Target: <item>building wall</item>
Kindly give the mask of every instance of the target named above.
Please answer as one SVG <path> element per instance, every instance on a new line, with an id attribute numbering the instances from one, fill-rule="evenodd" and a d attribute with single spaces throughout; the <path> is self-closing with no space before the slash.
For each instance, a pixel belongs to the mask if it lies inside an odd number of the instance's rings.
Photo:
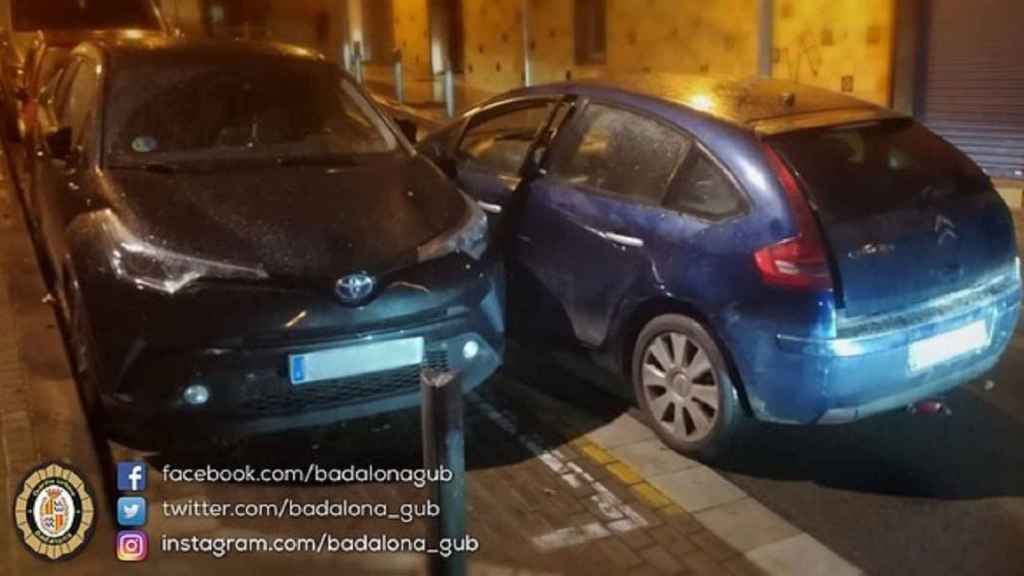
<path id="1" fill-rule="evenodd" d="M 774 76 L 847 93 L 883 105 L 891 104 L 895 0 L 775 0 L 773 72 Z"/>
<path id="2" fill-rule="evenodd" d="M 638 9 L 638 2 L 631 0 L 609 0 L 608 15 L 608 69 L 614 72 L 644 72 L 705 73 L 747 76 L 757 72 L 757 0 L 716 0 L 705 2 L 680 2 L 676 0 L 651 0 L 643 3 L 643 9 Z"/>
<path id="3" fill-rule="evenodd" d="M 466 83 L 485 91 L 498 92 L 523 84 L 523 65 L 522 0 L 464 0 L 463 15 L 465 30 Z"/>
<path id="4" fill-rule="evenodd" d="M 395 36 L 396 47 L 401 50 L 405 74 L 413 78 L 428 78 L 431 74 L 431 45 L 429 11 L 429 0 L 394 0 Z"/>

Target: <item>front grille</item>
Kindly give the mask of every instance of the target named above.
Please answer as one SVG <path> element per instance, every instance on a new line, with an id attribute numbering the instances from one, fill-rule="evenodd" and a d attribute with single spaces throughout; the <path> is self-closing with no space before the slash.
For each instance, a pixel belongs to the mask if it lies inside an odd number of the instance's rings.
<path id="1" fill-rule="evenodd" d="M 418 366 L 412 366 L 389 371 L 295 386 L 282 387 L 280 383 L 267 389 L 275 390 L 267 393 L 253 395 L 243 400 L 231 410 L 232 415 L 240 417 L 265 417 L 294 415 L 302 412 L 324 410 L 359 404 L 417 392 L 420 388 L 420 372 L 422 368 L 448 370 L 447 352 L 442 350 L 427 351 L 425 364 Z"/>

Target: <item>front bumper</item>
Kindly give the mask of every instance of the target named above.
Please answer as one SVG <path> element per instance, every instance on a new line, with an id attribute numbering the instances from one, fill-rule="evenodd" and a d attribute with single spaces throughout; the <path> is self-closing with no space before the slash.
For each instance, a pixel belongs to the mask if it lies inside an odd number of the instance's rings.
<path id="1" fill-rule="evenodd" d="M 424 368 L 458 371 L 464 391 L 477 387 L 502 364 L 504 352 L 504 282 L 502 266 L 493 260 L 468 264 L 455 257 L 456 262 L 438 262 L 419 271 L 437 284 L 414 284 L 412 276 L 395 283 L 364 308 L 355 309 L 299 291 L 249 292 L 249 299 L 240 299 L 245 290 L 220 288 L 171 297 L 138 293 L 135 298 L 145 298 L 138 323 L 110 316 L 108 296 L 90 309 L 106 376 L 100 396 L 119 436 L 150 437 L 157 433 L 241 436 L 322 425 L 416 406 L 420 398 L 420 370 Z M 358 345 L 421 337 L 426 345 L 423 365 L 292 386 L 288 370 L 288 356 Z M 209 389 L 209 400 L 198 407 L 183 400 L 184 389 L 197 383 Z M 463 346 L 472 339 L 480 350 L 470 361 L 463 357 Z M 134 310 L 122 302 L 123 310 Z"/>
<path id="2" fill-rule="evenodd" d="M 1019 284 L 999 286 L 964 297 L 970 304 L 949 303 L 933 316 L 923 311 L 919 318 L 903 317 L 892 322 L 865 326 L 835 338 L 798 338 L 775 334 L 762 337 L 762 348 L 771 352 L 758 355 L 758 364 L 744 375 L 751 408 L 760 421 L 796 424 L 836 424 L 849 422 L 905 406 L 946 392 L 983 375 L 995 367 L 1013 337 L 1020 312 L 1021 292 Z M 914 343 L 976 323 L 984 321 L 989 337 L 987 344 L 977 351 L 940 363 L 926 370 L 914 371 L 909 366 L 910 347 Z"/>

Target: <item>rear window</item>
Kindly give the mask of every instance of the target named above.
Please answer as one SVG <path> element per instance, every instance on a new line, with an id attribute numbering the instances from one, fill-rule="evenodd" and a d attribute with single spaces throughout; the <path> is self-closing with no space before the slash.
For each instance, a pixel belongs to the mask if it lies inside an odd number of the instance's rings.
<path id="1" fill-rule="evenodd" d="M 828 222 L 854 220 L 915 205 L 927 205 L 940 199 L 977 193 L 992 188 L 989 179 L 973 162 L 957 149 L 912 120 L 888 121 L 790 133 L 772 139 L 770 143 L 790 164 L 804 184 L 823 219 Z"/>
<path id="2" fill-rule="evenodd" d="M 12 0 L 13 28 L 18 31 L 53 30 L 151 29 L 160 29 L 160 23 L 149 0 Z"/>

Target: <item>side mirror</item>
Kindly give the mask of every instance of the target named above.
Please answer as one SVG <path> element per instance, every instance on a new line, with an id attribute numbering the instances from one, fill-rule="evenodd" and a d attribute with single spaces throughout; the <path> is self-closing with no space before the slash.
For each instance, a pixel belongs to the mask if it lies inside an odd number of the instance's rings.
<path id="1" fill-rule="evenodd" d="M 418 128 L 417 124 L 411 120 L 399 118 L 395 118 L 395 122 L 403 134 L 411 143 L 415 144 L 417 140 Z"/>
<path id="2" fill-rule="evenodd" d="M 47 134 L 45 138 L 48 151 L 51 156 L 55 159 L 67 161 L 72 156 L 72 133 L 70 127 L 63 127 Z"/>

